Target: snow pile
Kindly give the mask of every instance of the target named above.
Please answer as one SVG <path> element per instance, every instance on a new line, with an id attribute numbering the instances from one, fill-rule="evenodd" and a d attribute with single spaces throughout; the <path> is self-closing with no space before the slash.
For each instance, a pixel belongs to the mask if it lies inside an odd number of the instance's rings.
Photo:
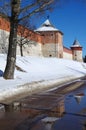
<path id="1" fill-rule="evenodd" d="M 79 78 L 86 75 L 86 64 L 75 61 L 63 59 L 53 58 L 34 57 L 29 56 L 23 57 L 17 56 L 16 66 L 25 71 L 23 72 L 16 69 L 15 72 L 15 79 L 13 80 L 6 80 L 2 78 L 4 77 L 0 77 L 0 96 L 1 96 L 3 91 L 4 95 L 8 90 L 8 93 L 12 91 L 16 91 L 17 93 L 18 86 L 22 86 L 23 88 L 23 85 L 29 83 L 31 84 L 32 82 L 35 83 L 45 81 L 43 85 L 48 84 L 48 81 L 52 81 L 61 82 L 64 80 L 66 81 L 68 79 L 74 79 Z M 6 63 L 6 55 L 0 55 L 0 70 L 4 71 L 4 70 Z M 34 86 L 36 87 L 36 83 Z M 51 82 L 50 83 L 51 85 Z"/>
<path id="2" fill-rule="evenodd" d="M 16 64 L 28 73 L 21 73 L 17 71 L 15 73 L 16 78 L 19 78 L 23 80 L 26 80 L 26 82 L 30 82 L 34 81 L 43 80 L 56 79 L 68 77 L 80 77 L 85 75 L 86 73 L 85 65 L 86 66 L 84 63 L 82 63 L 75 61 L 63 59 L 54 58 L 50 58 L 36 57 L 18 57 L 17 60 Z"/>

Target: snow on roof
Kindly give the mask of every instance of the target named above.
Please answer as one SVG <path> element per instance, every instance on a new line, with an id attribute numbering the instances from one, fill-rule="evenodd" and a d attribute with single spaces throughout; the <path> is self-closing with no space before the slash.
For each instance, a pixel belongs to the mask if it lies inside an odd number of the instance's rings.
<path id="1" fill-rule="evenodd" d="M 44 23 L 46 25 L 50 25 L 51 27 L 51 24 L 48 18 Z"/>
<path id="2" fill-rule="evenodd" d="M 56 29 L 50 22 L 48 18 L 39 28 L 34 31 L 58 31 L 58 29 Z"/>
<path id="3" fill-rule="evenodd" d="M 79 44 L 78 40 L 74 40 L 72 47 L 81 47 L 80 42 Z"/>

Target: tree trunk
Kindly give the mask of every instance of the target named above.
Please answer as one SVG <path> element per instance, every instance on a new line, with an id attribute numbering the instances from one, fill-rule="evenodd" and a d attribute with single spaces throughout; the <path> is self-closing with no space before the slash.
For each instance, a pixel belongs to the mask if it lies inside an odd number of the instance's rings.
<path id="1" fill-rule="evenodd" d="M 23 55 L 23 46 L 21 42 L 20 47 L 20 53 L 22 57 Z"/>
<path id="2" fill-rule="evenodd" d="M 9 45 L 7 57 L 7 62 L 3 77 L 6 79 L 13 79 L 14 78 L 14 74 L 16 59 L 16 55 L 17 41 L 17 32 L 18 22 L 18 18 L 20 7 L 20 0 L 12 0 L 11 6 L 12 10 L 11 12 L 12 14 L 11 13 L 10 27 L 10 32 L 9 41 Z"/>
<path id="3" fill-rule="evenodd" d="M 7 79 L 13 79 L 14 77 L 15 64 L 16 60 L 16 50 L 17 42 L 16 41 L 17 37 L 17 33 L 16 35 L 17 31 L 17 22 L 16 25 L 14 22 L 13 24 L 13 20 L 11 23 L 11 27 L 9 41 L 9 45 L 7 58 L 7 62 L 6 67 L 4 73 L 4 78 Z"/>

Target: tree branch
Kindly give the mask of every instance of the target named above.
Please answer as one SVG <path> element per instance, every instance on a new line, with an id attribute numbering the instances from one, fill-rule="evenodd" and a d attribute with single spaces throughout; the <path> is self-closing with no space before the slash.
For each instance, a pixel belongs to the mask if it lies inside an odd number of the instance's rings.
<path id="1" fill-rule="evenodd" d="M 32 16 L 33 14 L 44 11 L 49 9 L 48 5 L 49 5 L 54 2 L 54 0 L 50 0 L 45 2 L 43 2 L 45 3 L 39 6 L 41 7 L 38 7 L 31 12 L 27 15 L 22 17 L 22 18 L 19 19 L 19 23 L 20 21 Z"/>
<path id="2" fill-rule="evenodd" d="M 21 9 L 20 8 L 20 13 L 21 13 L 27 10 L 28 9 L 30 9 L 38 4 L 37 1 L 36 3 L 32 3 L 32 4 L 25 7 Z"/>

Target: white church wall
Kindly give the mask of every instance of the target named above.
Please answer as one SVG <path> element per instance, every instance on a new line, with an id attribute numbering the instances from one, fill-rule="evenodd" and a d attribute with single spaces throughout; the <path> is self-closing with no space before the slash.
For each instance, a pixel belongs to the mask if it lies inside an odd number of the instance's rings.
<path id="1" fill-rule="evenodd" d="M 82 62 L 82 51 L 80 50 L 81 51 L 77 50 L 79 51 L 74 51 L 73 58 L 75 60 Z"/>
<path id="2" fill-rule="evenodd" d="M 58 48 L 58 44 L 52 43 L 45 43 L 47 44 L 43 44 L 42 47 L 42 52 L 44 57 L 57 57 Z"/>
<path id="3" fill-rule="evenodd" d="M 37 43 L 33 41 L 31 41 L 23 45 L 23 55 L 26 56 L 26 55 L 33 56 L 42 56 L 41 45 L 40 43 Z M 20 55 L 20 48 L 18 44 L 17 49 L 17 55 Z"/>
<path id="4" fill-rule="evenodd" d="M 8 31 L 2 30 L 0 28 L 0 53 L 7 53 L 8 49 L 8 45 L 9 33 Z"/>
<path id="5" fill-rule="evenodd" d="M 26 41 L 26 44 L 23 45 L 23 54 L 26 55 L 33 55 L 36 56 L 34 55 L 38 56 L 42 56 L 41 45 L 40 43 L 35 43 L 37 42 L 31 41 L 29 43 L 29 39 L 27 43 Z M 0 53 L 4 53 L 7 54 L 8 50 L 8 46 L 9 32 L 4 30 L 0 30 Z M 17 55 L 20 55 L 20 48 L 17 42 Z M 18 43 L 19 41 L 19 36 L 18 38 Z"/>
<path id="6" fill-rule="evenodd" d="M 58 43 L 57 46 L 58 46 L 57 55 L 58 58 L 63 58 L 63 45 L 60 43 Z"/>
<path id="7" fill-rule="evenodd" d="M 82 61 L 82 50 L 78 51 L 80 50 L 74 52 L 73 56 L 72 53 L 67 53 L 69 52 L 64 51 L 63 46 L 60 45 L 59 47 L 59 44 L 51 43 L 44 44 L 35 42 L 33 41 L 28 41 L 28 43 L 24 44 L 23 49 L 23 54 L 24 56 L 28 55 L 33 56 L 39 56 L 50 57 L 50 56 L 54 57 L 58 57 L 60 56 L 60 54 L 64 57 L 62 58 L 68 59 L 72 59 L 70 60 L 74 59 L 72 60 Z M 8 45 L 9 33 L 8 31 L 2 30 L 0 28 L 0 53 L 7 53 L 8 49 Z M 17 47 L 17 55 L 20 55 L 20 48 L 18 44 Z M 63 57 L 60 57 L 60 59 L 61 58 Z M 59 53 L 59 56 L 58 55 Z"/>
<path id="8" fill-rule="evenodd" d="M 63 52 L 63 58 L 72 60 L 73 59 L 73 55 L 69 53 L 65 52 Z"/>

